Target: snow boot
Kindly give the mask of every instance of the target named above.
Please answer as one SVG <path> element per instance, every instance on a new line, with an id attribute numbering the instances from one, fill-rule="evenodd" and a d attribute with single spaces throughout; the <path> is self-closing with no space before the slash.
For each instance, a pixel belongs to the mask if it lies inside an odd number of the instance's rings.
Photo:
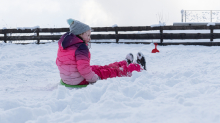
<path id="1" fill-rule="evenodd" d="M 141 65 L 141 66 L 145 71 L 146 69 L 146 63 L 144 55 L 140 52 L 137 53 L 137 58 L 136 62 L 140 65 Z"/>
<path id="2" fill-rule="evenodd" d="M 126 55 L 126 58 L 125 58 L 128 64 L 128 65 L 133 62 L 133 60 L 134 58 L 132 53 L 130 53 Z"/>

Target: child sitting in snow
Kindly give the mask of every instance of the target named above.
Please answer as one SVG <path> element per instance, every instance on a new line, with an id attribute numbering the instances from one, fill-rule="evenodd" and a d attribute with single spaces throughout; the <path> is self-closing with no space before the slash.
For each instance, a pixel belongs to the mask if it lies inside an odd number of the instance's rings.
<path id="1" fill-rule="evenodd" d="M 123 61 L 113 63 L 108 65 L 102 66 L 96 65 L 90 66 L 90 61 L 91 55 L 88 46 L 88 44 L 91 39 L 90 37 L 91 33 L 91 28 L 87 25 L 79 21 L 71 19 L 66 20 L 70 26 L 70 32 L 65 33 L 60 39 L 58 42 L 58 47 L 59 45 L 57 56 L 56 63 L 60 72 L 60 76 L 63 82 L 70 85 L 88 85 L 89 83 L 93 83 L 99 80 L 110 78 L 114 77 L 129 76 L 131 75 L 132 71 L 138 71 L 138 72 L 144 69 L 146 70 L 145 64 L 145 59 L 142 53 L 138 52 L 136 63 L 133 63 L 133 54 L 129 53 Z"/>

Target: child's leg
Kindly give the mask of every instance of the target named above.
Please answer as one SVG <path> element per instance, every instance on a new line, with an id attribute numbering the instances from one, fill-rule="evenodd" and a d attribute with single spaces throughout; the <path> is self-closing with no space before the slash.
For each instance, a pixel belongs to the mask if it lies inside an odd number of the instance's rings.
<path id="1" fill-rule="evenodd" d="M 107 65 L 103 66 L 99 66 L 97 65 L 91 66 L 92 70 L 102 79 L 104 79 L 116 77 L 127 76 L 131 76 L 132 71 L 136 71 L 140 72 L 141 70 L 141 68 L 139 64 L 135 64 L 131 63 L 129 66 L 126 61 L 119 61 L 121 62 L 117 62 Z"/>
<path id="2" fill-rule="evenodd" d="M 92 68 L 92 69 L 101 79 L 105 79 L 115 77 L 118 75 L 118 71 L 116 70 L 115 69 L 115 68 L 110 67 L 106 65 L 107 66 L 102 66 L 94 65 L 90 67 Z"/>
<path id="3" fill-rule="evenodd" d="M 128 64 L 124 59 L 123 61 L 117 62 L 112 63 L 108 65 L 105 65 L 105 66 L 114 68 L 118 68 L 122 66 L 128 66 Z"/>
<path id="4" fill-rule="evenodd" d="M 116 77 L 129 76 L 131 76 L 131 73 L 134 71 L 138 71 L 139 73 L 142 69 L 139 64 L 137 64 L 131 63 L 131 64 L 127 66 L 127 65 L 126 61 L 120 61 L 122 62 L 117 62 L 107 65 L 103 66 L 95 65 L 91 66 L 92 70 L 103 80 L 104 79 Z M 77 84 L 80 85 L 87 85 L 90 83 L 88 82 L 84 79 L 81 83 Z"/>
<path id="5" fill-rule="evenodd" d="M 132 75 L 130 74 L 134 71 L 135 71 L 139 72 L 143 70 L 140 65 L 135 63 L 131 63 L 128 67 L 128 73 L 130 73 L 129 77 L 130 76 Z"/>

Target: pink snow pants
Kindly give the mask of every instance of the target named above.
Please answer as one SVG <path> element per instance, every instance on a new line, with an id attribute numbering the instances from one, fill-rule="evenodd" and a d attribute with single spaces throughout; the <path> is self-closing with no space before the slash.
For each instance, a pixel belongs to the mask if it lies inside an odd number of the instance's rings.
<path id="1" fill-rule="evenodd" d="M 91 66 L 92 70 L 101 78 L 101 80 L 109 78 L 118 77 L 127 76 L 131 76 L 131 73 L 134 71 L 141 72 L 139 71 L 143 70 L 140 66 L 139 64 L 132 63 L 128 65 L 126 61 L 124 59 L 123 61 L 111 63 L 111 64 L 103 66 L 97 65 L 95 65 Z M 80 85 L 87 85 L 90 83 L 88 82 L 84 79 L 81 83 L 77 84 Z"/>

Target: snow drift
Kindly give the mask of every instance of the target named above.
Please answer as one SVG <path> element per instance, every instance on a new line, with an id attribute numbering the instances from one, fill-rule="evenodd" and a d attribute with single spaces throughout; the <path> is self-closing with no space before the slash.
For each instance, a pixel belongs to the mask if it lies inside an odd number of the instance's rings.
<path id="1" fill-rule="evenodd" d="M 216 123 L 220 122 L 220 108 L 219 104 L 220 98 L 220 63 L 220 52 L 219 47 L 191 46 L 157 46 L 161 53 L 152 54 L 151 51 L 154 47 L 153 43 L 149 45 L 137 44 L 92 44 L 91 52 L 92 56 L 91 65 L 103 65 L 118 61 L 123 60 L 128 53 L 132 52 L 135 56 L 138 51 L 142 52 L 145 56 L 147 64 L 147 71 L 139 72 L 133 72 L 133 77 L 127 77 L 113 78 L 99 81 L 94 84 L 82 89 L 69 89 L 59 84 L 60 79 L 57 67 L 55 63 L 57 50 L 58 48 L 57 43 L 20 45 L 10 44 L 6 44 L 0 43 L 0 123 L 44 123 L 57 122 L 68 123 L 77 122 L 81 123 L 92 122 L 120 123 L 123 122 L 132 123 L 136 122 L 173 123 L 205 123 L 209 122 Z"/>

